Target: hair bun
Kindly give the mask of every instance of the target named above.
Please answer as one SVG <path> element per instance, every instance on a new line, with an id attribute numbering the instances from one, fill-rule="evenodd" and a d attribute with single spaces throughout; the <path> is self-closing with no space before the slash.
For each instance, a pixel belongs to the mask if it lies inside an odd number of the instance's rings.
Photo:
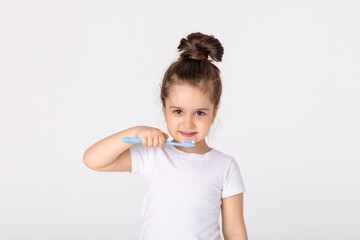
<path id="1" fill-rule="evenodd" d="M 195 60 L 212 61 L 211 59 L 216 60 L 214 61 L 221 62 L 224 50 L 219 40 L 212 35 L 206 35 L 199 32 L 195 32 L 197 33 L 192 33 L 187 36 L 187 38 L 182 38 L 178 47 L 180 53 L 180 58 L 185 59 L 183 60 L 191 59 Z M 208 58 L 212 58 L 209 60 Z"/>

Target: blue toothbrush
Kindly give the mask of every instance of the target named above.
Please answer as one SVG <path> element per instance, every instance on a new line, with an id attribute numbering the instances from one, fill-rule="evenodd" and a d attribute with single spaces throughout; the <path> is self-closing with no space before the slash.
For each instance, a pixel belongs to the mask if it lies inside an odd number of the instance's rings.
<path id="1" fill-rule="evenodd" d="M 184 142 L 180 143 L 173 142 L 166 140 L 165 144 L 180 146 L 187 147 L 194 147 L 195 145 L 195 143 L 193 141 L 189 140 L 184 140 L 182 141 Z M 141 143 L 141 140 L 139 138 L 135 137 L 136 138 L 123 137 L 122 140 L 122 142 L 129 143 L 127 142 Z"/>

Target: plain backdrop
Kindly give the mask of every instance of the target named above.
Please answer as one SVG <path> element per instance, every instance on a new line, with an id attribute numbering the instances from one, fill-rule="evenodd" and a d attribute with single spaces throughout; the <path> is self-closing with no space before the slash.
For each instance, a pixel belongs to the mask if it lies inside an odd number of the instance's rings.
<path id="1" fill-rule="evenodd" d="M 360 215 L 359 165 L 360 157 L 360 90 L 359 3 L 355 1 L 308 1 L 204 1 L 145 1 L 83 0 L 61 1 L 9 1 L 1 0 L 0 5 L 0 78 L 0 239 L 9 240 L 41 239 L 92 240 L 139 239 L 141 226 L 141 206 L 144 195 L 144 184 L 141 176 L 127 173 L 97 172 L 86 167 L 82 161 L 84 151 L 94 143 L 110 135 L 136 125 L 148 125 L 167 131 L 161 111 L 160 85 L 165 69 L 178 58 L 177 47 L 183 37 L 196 31 L 216 36 L 225 48 L 222 62 L 216 64 L 222 72 L 223 92 L 218 116 L 207 140 L 209 145 L 235 158 L 239 164 L 246 188 L 244 196 L 244 213 L 249 239 L 304 240 L 360 239 L 359 221 Z"/>

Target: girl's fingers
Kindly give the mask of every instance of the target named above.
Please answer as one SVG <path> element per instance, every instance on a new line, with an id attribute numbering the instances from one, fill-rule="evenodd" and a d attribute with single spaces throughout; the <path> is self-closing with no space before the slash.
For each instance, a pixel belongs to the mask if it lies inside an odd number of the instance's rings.
<path id="1" fill-rule="evenodd" d="M 159 145 L 159 141 L 158 136 L 154 136 L 156 137 L 153 137 L 153 147 L 158 147 Z"/>
<path id="2" fill-rule="evenodd" d="M 148 141 L 146 137 L 142 139 L 141 139 L 143 146 L 148 146 Z"/>
<path id="3" fill-rule="evenodd" d="M 143 136 L 139 137 L 142 142 L 143 146 L 150 147 L 161 147 L 166 144 L 165 143 L 169 136 L 168 134 L 161 131 L 156 131 L 158 132 L 155 132 L 144 134 L 146 136 Z"/>
<path id="4" fill-rule="evenodd" d="M 149 136 L 147 137 L 148 141 L 148 145 L 146 146 L 150 147 L 153 147 L 153 137 Z"/>
<path id="5" fill-rule="evenodd" d="M 163 147 L 163 146 L 165 143 L 165 137 L 163 135 L 159 135 L 159 147 Z"/>

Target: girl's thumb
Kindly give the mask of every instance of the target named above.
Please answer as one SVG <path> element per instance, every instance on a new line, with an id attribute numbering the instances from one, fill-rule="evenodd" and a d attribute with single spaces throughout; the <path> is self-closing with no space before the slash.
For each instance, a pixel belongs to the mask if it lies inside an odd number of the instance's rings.
<path id="1" fill-rule="evenodd" d="M 164 133 L 166 139 L 170 138 L 168 137 L 170 136 L 166 133 Z"/>

